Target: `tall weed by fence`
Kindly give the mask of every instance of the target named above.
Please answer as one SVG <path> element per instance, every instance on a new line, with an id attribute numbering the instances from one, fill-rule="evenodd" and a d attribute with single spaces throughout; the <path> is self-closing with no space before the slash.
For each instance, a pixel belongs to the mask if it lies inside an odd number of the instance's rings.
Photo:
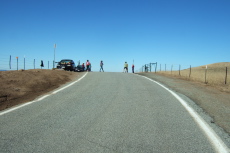
<path id="1" fill-rule="evenodd" d="M 0 54 L 0 70 L 16 70 L 25 69 L 23 70 L 32 69 L 52 69 L 53 67 L 53 61 L 51 60 L 46 60 L 33 58 L 29 58 L 24 56 L 6 55 L 4 55 Z M 41 67 L 41 61 L 43 61 L 43 63 L 44 67 Z"/>

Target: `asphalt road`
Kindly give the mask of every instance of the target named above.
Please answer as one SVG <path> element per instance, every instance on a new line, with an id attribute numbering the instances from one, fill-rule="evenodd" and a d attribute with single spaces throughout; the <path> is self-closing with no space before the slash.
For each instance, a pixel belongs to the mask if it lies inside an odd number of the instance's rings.
<path id="1" fill-rule="evenodd" d="M 60 91 L 45 98 L 14 110 L 0 115 L 0 152 L 82 152 L 86 153 L 91 152 L 141 152 L 146 153 L 150 152 L 159 153 L 211 153 L 216 151 L 213 146 L 191 116 L 172 94 L 157 84 L 135 74 L 119 73 L 105 73 L 93 72 L 87 74 L 84 78 L 71 86 Z"/>

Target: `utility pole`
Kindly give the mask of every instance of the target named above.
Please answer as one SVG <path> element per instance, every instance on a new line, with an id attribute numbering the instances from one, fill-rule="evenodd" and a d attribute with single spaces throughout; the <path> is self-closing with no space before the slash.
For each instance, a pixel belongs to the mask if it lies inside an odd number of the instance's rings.
<path id="1" fill-rule="evenodd" d="M 53 64 L 53 68 L 55 68 L 55 54 L 56 46 L 56 42 L 54 45 L 54 59 Z"/>

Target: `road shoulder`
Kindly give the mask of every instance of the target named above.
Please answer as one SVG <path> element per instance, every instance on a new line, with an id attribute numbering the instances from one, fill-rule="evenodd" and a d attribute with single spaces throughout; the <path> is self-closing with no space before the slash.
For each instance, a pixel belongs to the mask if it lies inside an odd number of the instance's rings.
<path id="1" fill-rule="evenodd" d="M 137 73 L 140 75 L 145 76 L 154 80 L 162 84 L 176 92 L 181 94 L 187 97 L 192 101 L 199 107 L 201 108 L 201 110 L 211 118 L 209 122 L 209 124 L 218 126 L 219 128 L 223 130 L 224 133 L 226 133 L 225 137 L 229 142 L 230 130 L 230 94 L 228 93 L 222 92 L 210 86 L 197 82 L 184 80 L 177 78 L 172 78 L 164 76 L 159 75 L 154 73 Z"/>

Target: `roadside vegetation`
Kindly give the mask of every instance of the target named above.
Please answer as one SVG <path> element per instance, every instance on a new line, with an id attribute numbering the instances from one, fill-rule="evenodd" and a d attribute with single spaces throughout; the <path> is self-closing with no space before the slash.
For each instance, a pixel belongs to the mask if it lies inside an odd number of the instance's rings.
<path id="1" fill-rule="evenodd" d="M 171 77 L 175 77 L 187 80 L 200 82 L 217 88 L 222 91 L 230 93 L 230 62 L 223 62 L 221 63 L 210 64 L 206 65 L 197 67 L 193 67 L 186 69 L 180 70 L 174 71 L 176 70 L 170 71 L 158 71 L 156 72 L 157 74 Z"/>

